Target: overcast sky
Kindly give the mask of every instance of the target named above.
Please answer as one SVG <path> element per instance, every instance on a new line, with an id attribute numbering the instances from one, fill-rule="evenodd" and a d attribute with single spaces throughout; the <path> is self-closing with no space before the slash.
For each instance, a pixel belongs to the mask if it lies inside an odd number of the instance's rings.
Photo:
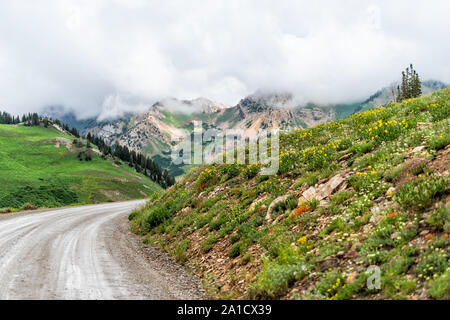
<path id="1" fill-rule="evenodd" d="M 151 1 L 130 0 L 28 1 L 0 1 L 0 109 L 15 113 L 33 111 L 49 105 L 61 105 L 77 111 L 79 117 L 119 114 L 125 110 L 143 109 L 155 101 L 169 97 L 185 99 L 204 97 L 233 105 L 243 97 L 259 89 L 290 91 L 301 99 L 319 102 L 341 102 L 364 98 L 384 86 L 398 79 L 402 70 L 412 61 L 423 79 L 436 79 L 450 83 L 450 25 L 449 21 L 450 1 L 334 1 L 282 1 L 247 0 L 177 1 L 173 0 Z"/>

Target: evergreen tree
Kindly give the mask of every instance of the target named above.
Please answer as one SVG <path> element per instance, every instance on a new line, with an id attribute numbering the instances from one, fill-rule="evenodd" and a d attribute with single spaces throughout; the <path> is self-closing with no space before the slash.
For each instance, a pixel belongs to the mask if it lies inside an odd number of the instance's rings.
<path id="1" fill-rule="evenodd" d="M 421 86 L 421 82 L 418 74 L 411 63 L 410 66 L 406 68 L 406 70 L 402 72 L 402 78 L 400 86 L 397 87 L 397 92 L 396 101 L 399 102 L 403 100 L 417 97 L 422 94 Z"/>

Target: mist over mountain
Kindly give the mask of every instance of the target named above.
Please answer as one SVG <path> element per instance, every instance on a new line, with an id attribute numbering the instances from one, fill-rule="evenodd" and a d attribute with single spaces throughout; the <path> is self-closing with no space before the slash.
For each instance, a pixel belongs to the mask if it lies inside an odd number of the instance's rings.
<path id="1" fill-rule="evenodd" d="M 59 119 L 81 131 L 97 123 L 105 123 L 123 118 L 129 118 L 136 114 L 144 113 L 153 108 L 161 108 L 169 112 L 185 114 L 187 115 L 191 114 L 217 112 L 222 109 L 232 108 L 234 106 L 211 100 L 207 98 L 186 99 L 182 100 L 173 97 L 161 100 L 150 105 L 140 103 L 141 107 L 137 110 L 131 111 L 122 111 L 116 114 L 113 110 L 109 112 L 105 111 L 91 117 L 85 118 L 80 118 L 76 112 L 63 106 L 51 106 L 45 107 L 38 111 L 42 114 Z M 308 101 L 289 92 L 266 91 L 261 89 L 252 94 L 242 98 L 236 106 L 244 104 L 249 106 L 253 105 L 258 110 L 262 110 L 266 108 L 281 109 L 290 109 L 310 107 L 319 107 L 329 109 L 334 109 L 338 118 L 348 115 L 363 108 L 368 108 L 387 103 L 393 99 L 392 90 L 396 90 L 399 82 L 394 82 L 389 85 L 384 87 L 369 96 L 358 100 L 351 100 L 333 104 Z M 422 90 L 424 94 L 442 89 L 448 87 L 448 84 L 438 80 L 427 80 L 422 82 Z"/>
<path id="2" fill-rule="evenodd" d="M 361 101 L 386 84 L 398 80 L 398 74 L 410 61 L 414 64 L 423 79 L 438 79 L 450 83 L 450 46 L 446 38 L 450 32 L 448 21 L 448 1 L 433 1 L 433 6 L 424 1 L 397 1 L 393 2 L 353 1 L 340 2 L 332 1 L 288 1 L 281 3 L 270 1 L 246 1 L 245 6 L 239 1 L 189 2 L 176 0 L 169 3 L 137 0 L 127 1 L 47 1 L 45 6 L 30 1 L 18 0 L 13 2 L 3 1 L 0 5 L 0 29 L 5 30 L 0 37 L 0 105 L 3 110 L 19 114 L 51 106 L 61 105 L 81 119 L 100 116 L 100 120 L 118 118 L 129 112 L 143 112 L 156 102 L 174 97 L 181 100 L 191 100 L 201 97 L 234 106 L 244 97 L 250 95 L 260 89 L 264 92 L 289 92 L 299 99 L 296 104 L 306 104 L 311 101 L 321 105 Z"/>

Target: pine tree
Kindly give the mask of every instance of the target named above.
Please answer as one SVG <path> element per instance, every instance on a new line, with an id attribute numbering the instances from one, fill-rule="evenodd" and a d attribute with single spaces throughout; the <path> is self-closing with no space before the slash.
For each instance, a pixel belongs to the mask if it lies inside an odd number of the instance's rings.
<path id="1" fill-rule="evenodd" d="M 413 84 L 412 83 L 413 89 L 413 96 L 416 97 L 420 96 L 422 93 L 421 86 L 421 82 L 418 74 L 414 71 Z"/>
<path id="2" fill-rule="evenodd" d="M 417 97 L 422 94 L 421 85 L 420 79 L 418 74 L 411 63 L 410 66 L 406 68 L 406 70 L 402 72 L 402 78 L 400 86 L 397 87 L 397 96 L 395 100 L 399 102 L 403 100 Z"/>

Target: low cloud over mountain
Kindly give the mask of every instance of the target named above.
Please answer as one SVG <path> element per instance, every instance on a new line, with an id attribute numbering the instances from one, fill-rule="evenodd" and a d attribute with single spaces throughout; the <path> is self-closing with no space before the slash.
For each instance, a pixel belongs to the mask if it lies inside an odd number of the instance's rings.
<path id="1" fill-rule="evenodd" d="M 450 44 L 445 40 L 450 32 L 447 14 L 449 10 L 448 1 L 354 1 L 339 2 L 333 1 L 215 1 L 142 1 L 138 0 L 92 1 L 56 1 L 34 2 L 20 0 L 0 3 L 0 107 L 14 113 L 28 112 L 52 105 L 62 105 L 67 109 L 75 111 L 78 117 L 99 116 L 105 118 L 120 116 L 129 111 L 144 110 L 154 103 L 168 98 L 189 99 L 204 97 L 231 105 L 236 105 L 241 98 L 258 90 L 267 91 L 292 92 L 300 102 L 335 103 L 355 101 L 371 94 L 379 88 L 398 79 L 400 71 L 412 61 L 424 80 L 431 78 L 450 83 Z"/>

